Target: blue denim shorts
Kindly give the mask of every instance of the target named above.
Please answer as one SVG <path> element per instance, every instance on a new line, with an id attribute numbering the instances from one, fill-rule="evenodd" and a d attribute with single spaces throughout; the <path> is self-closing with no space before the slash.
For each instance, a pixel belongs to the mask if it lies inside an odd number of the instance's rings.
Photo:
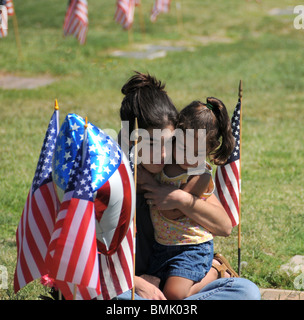
<path id="1" fill-rule="evenodd" d="M 169 276 L 177 276 L 189 279 L 195 282 L 202 280 L 211 267 L 213 258 L 213 240 L 211 240 L 200 244 L 188 245 L 179 245 L 167 246 L 154 242 L 152 261 L 149 268 L 148 273 L 158 277 L 164 282 Z"/>

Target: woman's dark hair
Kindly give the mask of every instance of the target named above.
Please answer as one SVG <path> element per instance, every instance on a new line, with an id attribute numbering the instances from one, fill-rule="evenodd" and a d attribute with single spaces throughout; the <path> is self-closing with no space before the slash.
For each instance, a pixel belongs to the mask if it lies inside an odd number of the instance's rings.
<path id="1" fill-rule="evenodd" d="M 178 113 L 174 105 L 164 89 L 165 85 L 149 74 L 145 74 L 135 71 L 135 75 L 132 76 L 122 88 L 121 91 L 125 96 L 121 104 L 120 115 L 122 121 L 129 121 L 129 137 L 133 130 L 135 118 L 137 118 L 138 123 L 138 127 L 143 129 L 154 128 L 161 129 L 170 124 L 175 127 L 177 122 Z"/>
<path id="2" fill-rule="evenodd" d="M 180 113 L 177 127 L 183 129 L 206 129 L 206 154 L 214 164 L 221 165 L 225 163 L 233 150 L 235 144 L 235 140 L 232 134 L 231 124 L 226 107 L 222 101 L 213 97 L 208 97 L 206 104 L 199 101 L 194 101 L 184 108 Z"/>

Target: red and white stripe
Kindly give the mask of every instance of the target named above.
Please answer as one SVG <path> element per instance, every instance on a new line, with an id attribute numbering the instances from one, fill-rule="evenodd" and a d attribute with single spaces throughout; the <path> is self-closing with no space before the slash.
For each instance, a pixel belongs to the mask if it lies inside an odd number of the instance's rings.
<path id="1" fill-rule="evenodd" d="M 14 290 L 17 291 L 33 280 L 38 278 L 47 273 L 47 270 L 44 263 L 49 243 L 54 226 L 56 217 L 57 203 L 56 193 L 55 192 L 53 182 L 49 182 L 36 190 L 32 196 L 32 188 L 28 195 L 26 203 L 16 232 L 17 252 L 18 258 L 14 278 Z"/>
<path id="2" fill-rule="evenodd" d="M 125 155 L 122 153 L 123 158 L 120 165 L 104 185 L 99 189 L 95 200 L 96 224 L 96 231 L 98 247 L 99 251 L 104 254 L 109 255 L 113 254 L 117 249 L 122 240 L 126 234 L 134 215 L 135 207 L 135 188 L 133 179 L 133 175 Z"/>
<path id="3" fill-rule="evenodd" d="M 88 7 L 87 0 L 72 0 L 69 6 L 65 17 L 64 26 L 64 36 L 70 35 L 74 35 L 78 40 L 80 44 L 84 44 L 86 40 L 86 37 L 88 29 Z"/>
<path id="4" fill-rule="evenodd" d="M 117 0 L 117 8 L 115 14 L 115 21 L 120 24 L 121 24 L 124 29 L 130 29 L 133 23 L 135 6 L 136 5 L 135 0 Z"/>
<path id="5" fill-rule="evenodd" d="M 222 204 L 230 218 L 232 222 L 233 227 L 239 224 L 239 205 L 240 183 L 240 179 L 239 175 L 240 169 L 240 162 L 241 161 L 237 160 L 226 165 L 217 167 L 215 178 L 216 188 L 215 193 L 218 198 Z"/>
<path id="6" fill-rule="evenodd" d="M 170 4 L 171 0 L 155 0 L 154 6 L 153 6 L 150 18 L 151 21 L 154 22 L 156 21 L 157 17 L 160 13 L 168 13 L 170 9 Z"/>
<path id="7" fill-rule="evenodd" d="M 126 157 L 122 152 L 123 159 L 119 167 L 105 184 L 99 189 L 95 200 L 96 216 L 96 232 L 98 248 L 101 252 L 99 256 L 100 262 L 100 268 L 101 294 L 98 299 L 108 300 L 132 288 L 133 284 L 133 220 L 135 209 L 135 189 L 133 175 Z"/>
<path id="8" fill-rule="evenodd" d="M 134 250 L 133 241 L 133 222 L 132 222 L 126 236 L 124 238 L 116 252 L 110 256 L 100 254 L 99 258 L 100 260 L 100 275 L 101 287 L 102 291 L 100 296 L 97 297 L 98 300 L 108 300 L 119 295 L 124 292 L 129 290 L 134 286 L 133 279 L 133 254 Z"/>
<path id="9" fill-rule="evenodd" d="M 54 278 L 59 288 L 63 291 L 66 289 L 61 288 L 61 281 L 72 284 L 72 283 L 91 291 L 91 298 L 97 297 L 100 293 L 100 285 L 95 226 L 95 220 L 94 203 L 86 200 L 73 198 L 74 190 L 65 194 L 64 199 L 61 205 L 49 248 L 49 253 L 46 261 L 49 266 L 49 275 Z"/>

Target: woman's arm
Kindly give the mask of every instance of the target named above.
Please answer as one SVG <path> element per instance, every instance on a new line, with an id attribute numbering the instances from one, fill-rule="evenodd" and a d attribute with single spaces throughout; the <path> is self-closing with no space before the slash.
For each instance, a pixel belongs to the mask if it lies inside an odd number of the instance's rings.
<path id="1" fill-rule="evenodd" d="M 170 185 L 163 185 L 156 187 L 145 184 L 141 187 L 147 191 L 144 196 L 148 199 L 152 200 L 154 206 L 159 210 L 166 210 L 179 209 L 182 213 L 186 215 L 208 230 L 216 236 L 226 236 L 230 235 L 232 228 L 231 221 L 225 210 L 214 194 L 210 196 L 207 200 L 203 200 L 196 197 L 185 191 Z"/>

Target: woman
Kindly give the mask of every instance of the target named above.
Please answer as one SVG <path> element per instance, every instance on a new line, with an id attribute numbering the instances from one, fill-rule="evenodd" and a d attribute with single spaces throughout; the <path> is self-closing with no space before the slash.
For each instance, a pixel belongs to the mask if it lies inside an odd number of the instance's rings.
<path id="1" fill-rule="evenodd" d="M 232 228 L 230 219 L 221 204 L 213 194 L 206 201 L 202 199 L 194 199 L 190 192 L 193 186 L 189 184 L 182 190 L 170 185 L 154 186 L 145 185 L 145 194 L 138 186 L 137 199 L 137 208 L 136 223 L 137 227 L 136 244 L 136 259 L 135 266 L 136 270 L 135 285 L 136 299 L 166 299 L 158 286 L 157 279 L 146 275 L 149 265 L 149 257 L 151 256 L 154 239 L 154 232 L 150 216 L 150 212 L 147 201 L 161 210 L 169 210 L 178 209 L 216 236 L 229 236 Z M 141 165 L 144 169 L 153 174 L 158 173 L 162 170 L 166 162 L 170 157 L 166 147 L 172 136 L 176 125 L 178 112 L 165 91 L 162 83 L 151 76 L 136 72 L 122 88 L 122 92 L 125 96 L 122 102 L 120 112 L 121 120 L 129 125 L 129 135 L 120 135 L 120 140 L 123 150 L 133 147 L 130 143 L 130 135 L 134 128 L 135 117 L 137 119 L 139 128 L 147 130 L 150 136 L 150 161 L 143 162 Z M 233 271 L 223 257 L 219 257 L 215 260 L 211 269 L 199 285 L 204 288 L 198 293 L 188 298 L 197 300 L 206 299 L 259 299 L 260 295 L 257 287 L 248 280 L 239 278 L 232 278 Z M 153 164 L 153 139 L 154 129 L 162 129 L 163 134 L 157 144 L 160 148 L 160 162 Z M 119 296 L 118 299 L 130 299 L 130 291 Z M 144 170 L 140 170 L 138 179 L 141 180 L 141 174 L 145 174 Z M 219 273 L 227 277 L 218 279 Z"/>

